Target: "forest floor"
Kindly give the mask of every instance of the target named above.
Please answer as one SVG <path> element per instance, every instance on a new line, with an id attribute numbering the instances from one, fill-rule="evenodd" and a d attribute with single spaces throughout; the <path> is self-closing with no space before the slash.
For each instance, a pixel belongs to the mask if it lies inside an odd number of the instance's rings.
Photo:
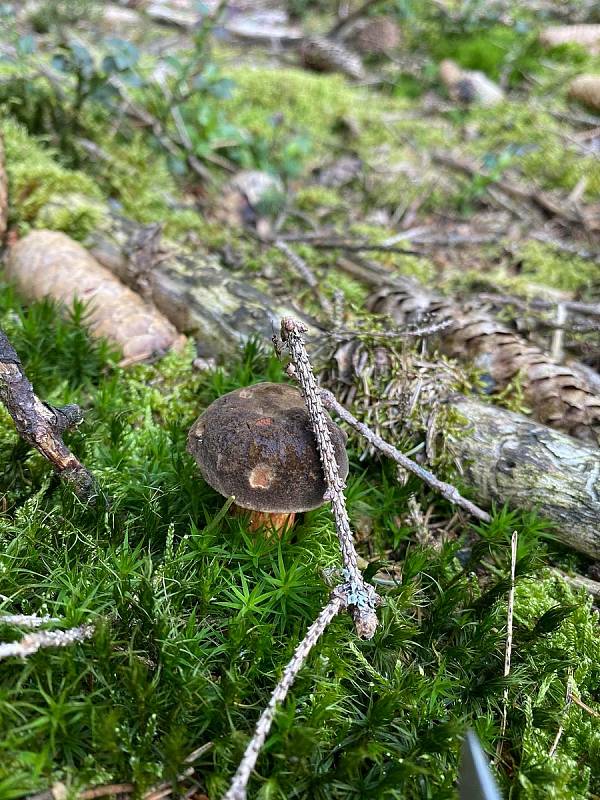
<path id="1" fill-rule="evenodd" d="M 548 48 L 538 40 L 541 28 L 567 21 L 591 21 L 586 3 L 539 3 L 379 3 L 366 12 L 369 20 L 385 12 L 401 32 L 383 53 L 362 55 L 362 74 L 343 56 L 336 72 L 316 73 L 301 63 L 299 36 L 331 30 L 336 3 L 320 2 L 205 4 L 179 2 L 122 4 L 60 1 L 1 5 L 0 120 L 8 178 L 9 244 L 40 228 L 62 231 L 88 247 L 108 209 L 144 225 L 160 223 L 163 239 L 183 246 L 332 331 L 360 330 L 367 348 L 387 331 L 366 309 L 369 270 L 410 278 L 464 303 L 476 300 L 540 348 L 600 369 L 598 321 L 577 318 L 557 339 L 556 309 L 568 301 L 596 305 L 600 294 L 600 116 L 569 97 L 570 82 L 581 73 L 600 73 L 600 57 L 577 43 Z M 60 628 L 92 624 L 94 635 L 86 642 L 0 661 L 0 797 L 88 798 L 110 793 L 154 800 L 170 795 L 217 800 L 225 793 L 261 711 L 295 647 L 328 598 L 327 574 L 339 567 L 338 540 L 328 506 L 307 513 L 279 539 L 250 533 L 247 518 L 229 514 L 224 500 L 203 481 L 186 447 L 187 431 L 200 413 L 222 393 L 263 380 L 288 381 L 264 327 L 217 351 L 192 334 L 183 351 L 129 366 L 112 343 L 89 337 L 83 306 L 60 312 L 50 300 L 30 301 L 7 280 L 0 285 L 0 320 L 40 398 L 56 406 L 78 402 L 86 420 L 65 439 L 94 475 L 108 501 L 86 506 L 58 479 L 42 456 L 19 439 L 8 413 L 0 409 L 0 615 L 50 615 Z M 558 542 L 552 525 L 533 510 L 494 506 L 490 523 L 478 522 L 370 450 L 349 431 L 348 507 L 360 555 L 385 600 L 374 639 L 359 641 L 347 617 L 334 619 L 279 711 L 249 788 L 255 798 L 455 798 L 460 743 L 467 726 L 476 729 L 505 797 L 581 800 L 600 797 L 600 640 L 596 599 L 558 573 L 600 579 L 598 564 Z M 480 391 L 485 402 L 531 415 L 518 376 L 496 394 L 487 392 L 484 366 L 447 358 L 422 339 L 402 341 L 402 357 L 427 361 L 426 381 L 435 384 L 441 363 L 461 391 Z M 463 100 L 439 78 L 443 58 L 486 74 L 506 95 L 493 107 Z M 390 426 L 368 403 L 382 387 L 373 374 L 358 383 L 355 411 L 389 432 L 404 452 L 422 453 L 428 425 Z M 504 676 L 512 531 L 518 534 L 512 665 Z M 469 495 L 455 464 L 441 446 L 430 466 Z M 312 289 L 274 241 L 284 239 L 318 279 Z M 322 346 L 313 354 L 323 380 L 333 374 L 333 350 Z M 0 640 L 18 641 L 24 631 L 0 620 Z M 243 169 L 263 173 L 249 185 L 234 183 Z"/>

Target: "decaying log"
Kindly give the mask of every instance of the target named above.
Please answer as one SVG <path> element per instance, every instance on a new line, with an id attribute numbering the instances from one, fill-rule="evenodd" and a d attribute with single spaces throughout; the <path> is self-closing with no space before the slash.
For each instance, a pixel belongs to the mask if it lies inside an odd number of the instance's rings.
<path id="1" fill-rule="evenodd" d="M 565 365 L 557 363 L 542 351 L 480 309 L 467 310 L 452 301 L 436 295 L 415 282 L 398 280 L 394 286 L 381 288 L 370 297 L 368 304 L 369 310 L 391 317 L 396 325 L 403 327 L 412 324 L 422 325 L 424 321 L 434 324 L 447 324 L 435 342 L 446 355 L 473 360 L 494 381 L 494 388 L 502 389 L 518 376 L 521 382 L 525 398 L 539 421 L 594 444 L 600 443 L 600 399 L 584 376 Z"/>
<path id="2" fill-rule="evenodd" d="M 64 480 L 70 483 L 76 494 L 84 501 L 92 500 L 96 493 L 94 477 L 61 440 L 62 434 L 83 421 L 83 415 L 79 407 L 74 404 L 58 408 L 43 403 L 35 394 L 32 385 L 25 375 L 19 357 L 4 332 L 0 330 L 0 398 L 10 414 L 21 437 L 31 444 L 49 461 Z"/>
<path id="3" fill-rule="evenodd" d="M 281 304 L 255 287 L 247 276 L 242 277 L 224 268 L 216 256 L 191 251 L 161 239 L 159 226 L 143 226 L 122 217 L 107 215 L 87 242 L 97 260 L 143 297 L 149 300 L 181 331 L 196 338 L 199 355 L 208 357 L 229 355 L 244 341 L 257 335 L 269 341 L 283 316 L 301 316 L 314 334 L 316 327 L 295 309 Z"/>
<path id="4" fill-rule="evenodd" d="M 467 435 L 447 436 L 446 445 L 462 464 L 466 483 L 474 489 L 479 502 L 509 503 L 511 507 L 537 510 L 556 525 L 556 536 L 562 542 L 594 558 L 600 558 L 600 450 L 587 446 L 564 434 L 533 422 L 522 416 L 464 397 L 456 397 L 448 400 L 452 407 L 469 422 Z"/>
<path id="5" fill-rule="evenodd" d="M 50 297 L 69 306 L 75 299 L 88 303 L 88 323 L 92 334 L 106 338 L 119 346 L 128 364 L 183 345 L 184 339 L 165 317 L 122 283 L 108 270 L 100 265 L 80 244 L 59 232 L 39 230 L 30 233 L 12 247 L 6 265 L 7 277 L 13 281 L 21 293 L 30 300 Z"/>

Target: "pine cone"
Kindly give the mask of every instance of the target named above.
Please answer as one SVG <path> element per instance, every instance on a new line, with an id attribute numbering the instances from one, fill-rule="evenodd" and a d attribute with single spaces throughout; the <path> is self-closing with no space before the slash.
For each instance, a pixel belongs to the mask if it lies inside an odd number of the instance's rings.
<path id="1" fill-rule="evenodd" d="M 303 66 L 319 72 L 339 72 L 357 80 L 362 80 L 366 77 L 363 65 L 360 57 L 338 42 L 320 37 L 309 37 L 302 42 L 300 49 L 300 54 Z"/>
<path id="2" fill-rule="evenodd" d="M 594 109 L 600 110 L 600 75 L 581 75 L 573 80 L 569 88 L 569 96 Z"/>
<path id="3" fill-rule="evenodd" d="M 541 44 L 548 47 L 555 47 L 564 44 L 574 43 L 580 45 L 592 54 L 598 54 L 600 51 L 600 24 L 578 24 L 576 25 L 566 25 L 549 27 L 541 32 L 539 38 Z"/>
<path id="4" fill-rule="evenodd" d="M 436 340 L 443 353 L 452 357 L 471 360 L 488 374 L 494 389 L 501 390 L 519 375 L 526 401 L 539 421 L 564 431 L 580 439 L 600 444 L 600 398 L 581 375 L 577 374 L 567 366 L 555 362 L 547 355 L 481 309 L 464 310 L 453 302 L 428 293 L 424 288 L 407 281 L 403 287 L 385 287 L 373 294 L 367 304 L 371 311 L 390 316 L 399 327 L 411 324 L 448 323 Z"/>
<path id="5" fill-rule="evenodd" d="M 440 65 L 440 78 L 447 89 L 450 96 L 455 101 L 467 104 L 473 103 L 482 106 L 491 107 L 503 101 L 505 92 L 482 72 L 463 70 L 453 61 L 445 58 Z"/>
<path id="6" fill-rule="evenodd" d="M 381 16 L 364 21 L 354 29 L 351 35 L 351 42 L 358 52 L 367 55 L 383 55 L 399 46 L 401 39 L 400 28 L 392 17 Z"/>

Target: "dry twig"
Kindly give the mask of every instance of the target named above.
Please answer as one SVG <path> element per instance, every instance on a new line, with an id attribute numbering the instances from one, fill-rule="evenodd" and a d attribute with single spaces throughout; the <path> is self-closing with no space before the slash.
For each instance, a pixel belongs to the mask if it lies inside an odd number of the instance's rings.
<path id="1" fill-rule="evenodd" d="M 0 660 L 15 656 L 24 658 L 35 653 L 41 648 L 52 647 L 63 647 L 86 640 L 92 636 L 94 629 L 92 625 L 83 625 L 63 631 L 40 631 L 26 635 L 19 642 L 0 643 Z"/>
<path id="2" fill-rule="evenodd" d="M 507 634 L 505 654 L 504 673 L 504 678 L 510 674 L 513 636 L 514 599 L 515 595 L 515 580 L 517 553 L 518 534 L 514 530 L 511 540 L 511 582 L 508 600 L 507 623 Z M 503 697 L 503 706 L 500 733 L 496 754 L 498 759 L 501 754 L 503 741 L 506 732 L 507 718 L 508 694 L 508 687 L 505 687 Z"/>
<path id="3" fill-rule="evenodd" d="M 396 448 L 384 440 L 366 425 L 355 418 L 345 407 L 340 404 L 329 390 L 321 390 L 320 394 L 324 406 L 335 413 L 341 419 L 352 427 L 359 433 L 374 447 L 393 460 L 403 468 L 414 474 L 452 503 L 461 507 L 476 518 L 488 523 L 491 518 L 489 514 L 467 499 L 462 496 L 454 486 L 438 479 L 435 475 L 403 454 Z"/>
<path id="4" fill-rule="evenodd" d="M 20 436 L 35 447 L 54 467 L 62 478 L 71 484 L 76 494 L 84 501 L 91 500 L 97 496 L 95 480 L 90 472 L 75 456 L 64 443 L 61 437 L 64 432 L 81 423 L 83 416 L 79 406 L 72 404 L 59 408 L 45 404 L 35 395 L 32 385 L 26 377 L 19 358 L 5 333 L 0 329 L 0 399 L 6 407 L 14 422 Z"/>
<path id="5" fill-rule="evenodd" d="M 276 240 L 274 246 L 284 254 L 290 263 L 312 291 L 313 295 L 321 307 L 324 313 L 330 318 L 334 315 L 334 309 L 332 304 L 326 296 L 319 290 L 319 282 L 310 268 L 302 258 L 296 253 L 282 240 Z"/>
<path id="6" fill-rule="evenodd" d="M 275 715 L 277 704 L 283 701 L 310 652 L 335 616 L 346 606 L 346 599 L 341 592 L 335 589 L 330 600 L 310 627 L 301 643 L 297 647 L 291 660 L 286 667 L 282 677 L 272 694 L 269 702 L 258 720 L 254 734 L 246 749 L 231 785 L 223 800 L 246 800 L 246 790 L 249 779 L 261 749 L 269 732 Z"/>

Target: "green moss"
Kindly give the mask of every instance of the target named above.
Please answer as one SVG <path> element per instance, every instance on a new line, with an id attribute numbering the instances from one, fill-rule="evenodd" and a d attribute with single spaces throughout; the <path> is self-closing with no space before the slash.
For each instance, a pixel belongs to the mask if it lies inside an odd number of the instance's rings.
<path id="1" fill-rule="evenodd" d="M 598 279 L 598 266 L 593 262 L 570 255 L 558 252 L 549 245 L 533 241 L 527 241 L 519 249 L 522 267 L 522 275 L 533 279 L 540 284 L 571 292 L 583 292 L 597 283 Z"/>
<path id="2" fill-rule="evenodd" d="M 1 128 L 4 138 L 10 201 L 9 205 L 10 223 L 17 226 L 22 233 L 30 227 L 39 227 L 37 216 L 41 209 L 58 197 L 75 193 L 93 198 L 100 198 L 101 194 L 95 183 L 83 172 L 64 168 L 58 161 L 54 152 L 45 148 L 42 144 L 28 134 L 22 126 L 7 117 L 2 123 Z M 93 228 L 96 218 L 92 206 L 86 209 L 79 207 L 71 213 L 68 208 L 63 208 L 54 222 L 54 226 L 80 239 Z"/>
<path id="3" fill-rule="evenodd" d="M 321 211 L 324 209 L 336 209 L 344 204 L 338 192 L 333 189 L 327 187 L 315 185 L 310 186 L 302 187 L 295 195 L 295 203 L 300 210 L 307 212 Z"/>

